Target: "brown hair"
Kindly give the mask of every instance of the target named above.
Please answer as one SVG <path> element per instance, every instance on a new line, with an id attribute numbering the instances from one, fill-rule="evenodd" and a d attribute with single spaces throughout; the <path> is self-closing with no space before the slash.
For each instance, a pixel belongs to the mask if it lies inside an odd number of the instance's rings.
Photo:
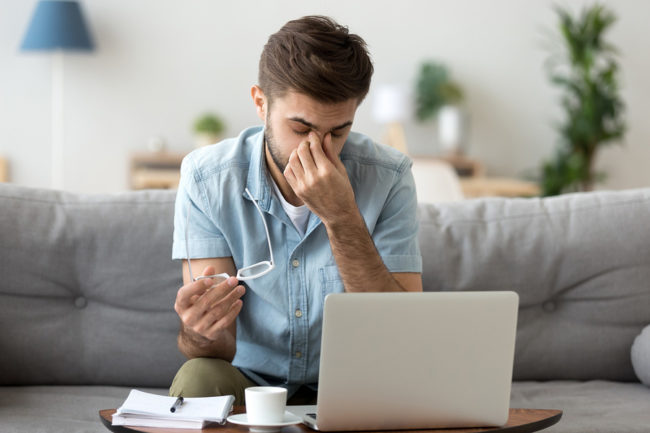
<path id="1" fill-rule="evenodd" d="M 281 97 L 291 90 L 304 94 L 322 102 L 341 102 L 354 98 L 360 103 L 368 92 L 373 71 L 373 66 L 364 40 L 356 34 L 349 34 L 347 27 L 341 26 L 329 17 L 319 16 L 308 16 L 287 22 L 278 32 L 270 36 L 262 52 L 259 64 L 259 85 L 268 98 L 269 104 L 274 97 Z"/>

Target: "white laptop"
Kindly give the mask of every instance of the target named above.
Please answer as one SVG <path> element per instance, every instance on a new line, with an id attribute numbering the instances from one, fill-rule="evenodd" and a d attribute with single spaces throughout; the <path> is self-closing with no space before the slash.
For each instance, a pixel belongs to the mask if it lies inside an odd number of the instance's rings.
<path id="1" fill-rule="evenodd" d="M 325 299 L 317 406 L 288 406 L 287 410 L 303 418 L 305 424 L 320 431 L 416 429 L 500 426 L 507 422 L 511 387 L 518 305 L 518 295 L 513 292 L 429 292 L 425 293 L 361 293 L 330 294 Z"/>

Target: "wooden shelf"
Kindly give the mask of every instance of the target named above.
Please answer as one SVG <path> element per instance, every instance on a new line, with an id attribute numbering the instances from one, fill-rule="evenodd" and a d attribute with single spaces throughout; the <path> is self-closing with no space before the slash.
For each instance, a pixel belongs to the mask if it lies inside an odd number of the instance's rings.
<path id="1" fill-rule="evenodd" d="M 7 160 L 1 157 L 0 158 L 0 182 L 9 182 L 8 165 Z"/>
<path id="2" fill-rule="evenodd" d="M 524 197 L 539 196 L 541 192 L 539 187 L 536 183 L 514 178 L 485 176 L 485 167 L 481 162 L 459 155 L 449 155 L 445 156 L 413 156 L 413 173 L 418 183 L 417 168 L 420 175 L 423 170 L 433 170 L 436 164 L 445 163 L 452 167 L 458 176 L 454 179 L 456 184 L 460 183 L 459 188 L 464 198 L 471 198 L 495 196 L 508 197 Z M 435 180 L 436 184 L 431 184 L 435 181 L 428 178 L 426 184 L 420 179 L 419 191 L 424 196 L 424 191 L 442 187 L 449 189 L 450 185 L 442 183 L 442 178 Z M 443 196 L 439 190 L 436 196 Z"/>
<path id="3" fill-rule="evenodd" d="M 512 178 L 494 177 L 474 177 L 470 178 L 460 178 L 461 188 L 465 198 L 471 198 L 491 196 L 514 197 L 528 197 L 540 195 L 540 187 L 535 183 Z"/>
<path id="4" fill-rule="evenodd" d="M 461 155 L 457 155 L 452 155 L 431 156 L 425 155 L 413 155 L 411 159 L 427 161 L 425 160 L 442 161 L 451 165 L 460 178 L 469 177 L 484 176 L 484 167 L 482 163 L 476 160 L 471 159 Z"/>
<path id="5" fill-rule="evenodd" d="M 130 184 L 132 189 L 177 189 L 180 178 L 180 167 L 185 154 L 166 152 L 145 152 L 143 153 L 135 153 L 131 156 L 130 165 Z"/>

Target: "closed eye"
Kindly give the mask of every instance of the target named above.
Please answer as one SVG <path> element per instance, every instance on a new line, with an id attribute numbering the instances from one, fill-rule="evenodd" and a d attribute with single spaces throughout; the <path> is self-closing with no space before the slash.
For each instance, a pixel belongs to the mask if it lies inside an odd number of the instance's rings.
<path id="1" fill-rule="evenodd" d="M 293 130 L 294 133 L 300 136 L 306 136 L 308 135 L 310 131 L 309 130 L 305 131 L 303 131 Z M 333 132 L 329 133 L 331 134 L 332 138 L 339 138 L 343 136 L 343 134 Z"/>

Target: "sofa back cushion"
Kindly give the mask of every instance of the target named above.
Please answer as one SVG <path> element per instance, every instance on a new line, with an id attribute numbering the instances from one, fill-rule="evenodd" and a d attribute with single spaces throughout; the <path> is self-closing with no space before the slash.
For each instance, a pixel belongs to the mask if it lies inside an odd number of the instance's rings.
<path id="1" fill-rule="evenodd" d="M 630 348 L 635 336 L 650 322 L 650 189 L 575 194 L 543 199 L 483 199 L 440 205 L 420 205 L 420 242 L 423 258 L 423 283 L 425 290 L 513 290 L 520 294 L 520 305 L 514 371 L 514 378 L 519 380 L 588 379 L 636 380 L 630 360 Z"/>
<path id="2" fill-rule="evenodd" d="M 181 264 L 171 260 L 174 191 L 131 192 L 102 195 L 85 195 L 0 185 L 0 385 L 59 384 L 90 384 L 168 387 L 183 359 L 176 346 L 179 321 L 173 307 L 176 292 L 181 284 Z"/>
<path id="3" fill-rule="evenodd" d="M 0 385 L 61 384 L 89 384 L 167 387 L 184 359 L 175 345 L 179 322 L 172 305 L 181 282 L 180 263 L 171 261 L 174 191 L 150 191 L 97 195 L 64 193 L 0 184 Z M 650 189 L 629 191 L 579 194 L 543 199 L 481 199 L 441 205 L 420 205 L 420 242 L 423 258 L 423 282 L 425 290 L 514 290 L 521 296 L 514 373 L 515 379 L 540 380 L 563 379 L 636 380 L 629 357 L 632 341 L 650 319 Z"/>

